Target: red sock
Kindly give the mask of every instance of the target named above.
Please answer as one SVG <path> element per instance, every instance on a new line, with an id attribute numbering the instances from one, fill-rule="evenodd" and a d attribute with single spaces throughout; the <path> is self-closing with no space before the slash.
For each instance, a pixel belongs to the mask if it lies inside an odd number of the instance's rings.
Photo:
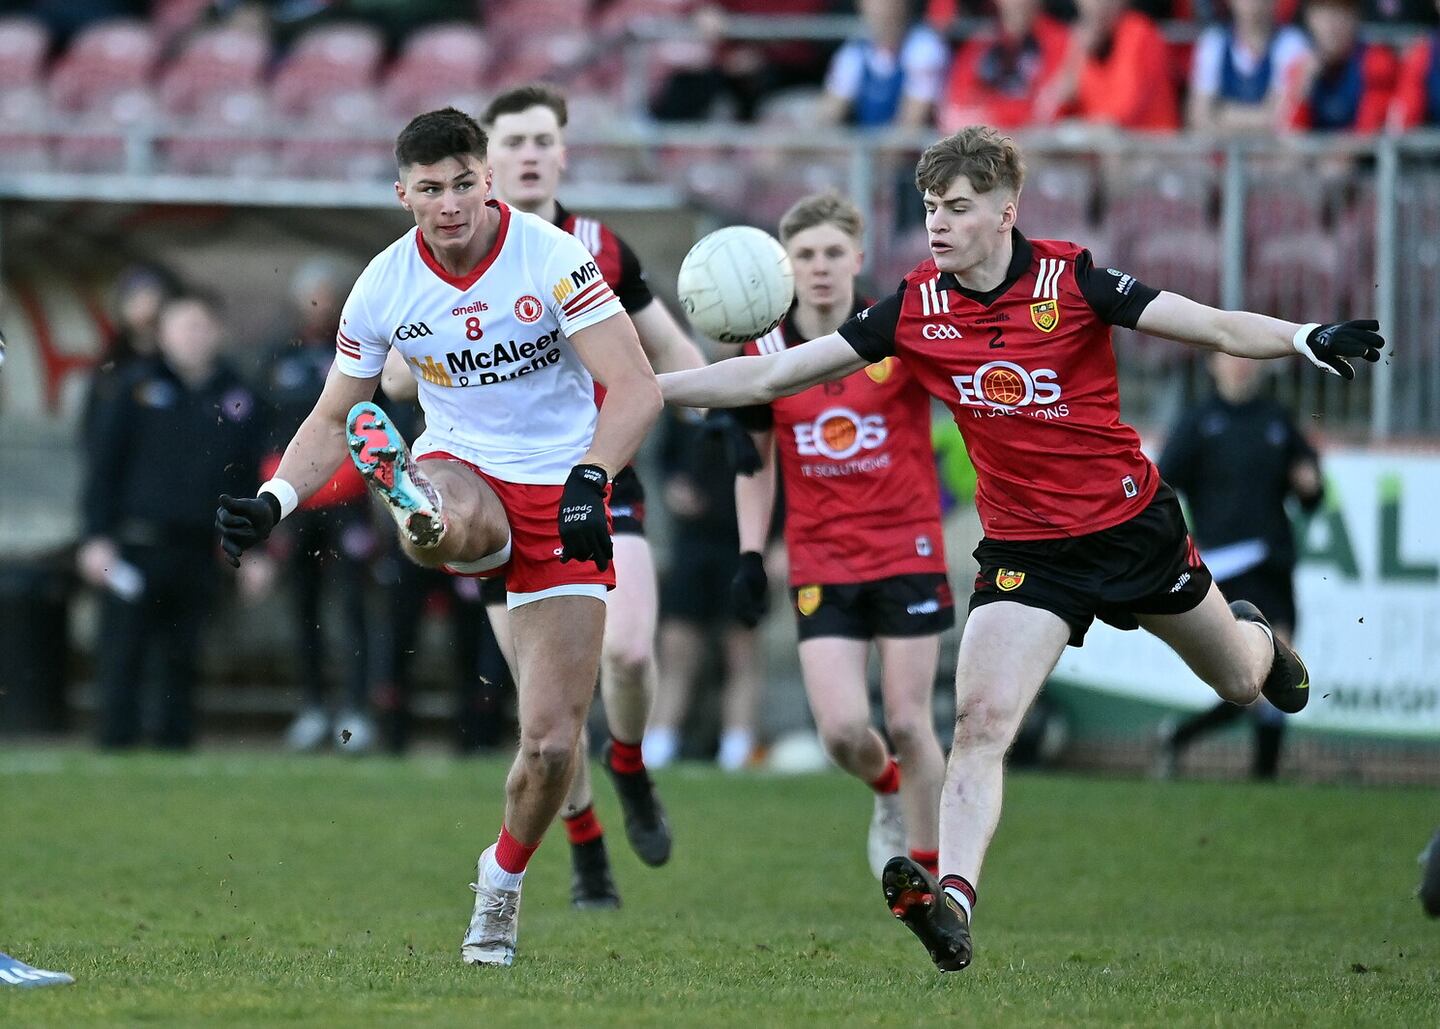
<path id="1" fill-rule="evenodd" d="M 587 805 L 583 810 L 573 815 L 564 817 L 563 822 L 569 842 L 573 845 L 585 844 L 603 836 L 603 828 L 593 810 L 593 805 Z"/>
<path id="2" fill-rule="evenodd" d="M 968 880 L 961 876 L 953 874 L 949 874 L 938 880 L 942 890 L 951 889 L 956 890 L 965 896 L 972 912 L 977 902 L 975 888 Z"/>
<path id="3" fill-rule="evenodd" d="M 640 743 L 625 743 L 611 736 L 610 761 L 611 768 L 618 774 L 626 775 L 644 772 L 645 768 L 642 755 L 642 747 Z"/>
<path id="4" fill-rule="evenodd" d="M 910 849 L 909 854 L 911 859 L 922 866 L 932 875 L 938 877 L 938 864 L 939 854 L 938 850 L 928 850 Z"/>
<path id="5" fill-rule="evenodd" d="M 508 828 L 502 825 L 495 852 L 494 858 L 500 869 L 508 873 L 517 874 L 524 871 L 529 860 L 540 844 L 538 840 L 533 844 L 523 844 L 510 834 Z"/>
<path id="6" fill-rule="evenodd" d="M 870 783 L 873 790 L 880 794 L 892 794 L 898 791 L 901 783 L 901 772 L 899 764 L 894 757 L 890 755 L 884 770 L 881 775 Z"/>

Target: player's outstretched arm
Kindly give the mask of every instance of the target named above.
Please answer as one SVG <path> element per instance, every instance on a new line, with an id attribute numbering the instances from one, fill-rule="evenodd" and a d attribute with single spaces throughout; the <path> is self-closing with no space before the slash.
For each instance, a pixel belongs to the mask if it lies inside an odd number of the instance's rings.
<path id="1" fill-rule="evenodd" d="M 694 340 L 689 337 L 661 301 L 656 299 L 631 315 L 640 343 L 651 366 L 657 373 L 704 367 L 707 363 L 706 358 Z"/>
<path id="2" fill-rule="evenodd" d="M 354 379 L 332 366 L 320 398 L 289 444 L 274 475 L 253 498 L 221 497 L 216 520 L 223 548 L 231 564 L 237 567 L 244 551 L 267 538 L 274 526 L 327 482 L 347 456 L 346 419 L 353 405 L 373 398 L 380 376 Z"/>
<path id="3" fill-rule="evenodd" d="M 1372 320 L 1300 324 L 1246 311 L 1225 311 L 1201 304 L 1178 294 L 1162 291 L 1144 308 L 1136 322 L 1137 330 L 1206 349 L 1252 359 L 1275 359 L 1298 353 L 1322 370 L 1352 380 L 1355 374 L 1351 358 L 1375 363 L 1385 342 L 1378 332 L 1378 323 Z"/>
<path id="4" fill-rule="evenodd" d="M 728 408 L 768 403 L 779 397 L 794 394 L 815 385 L 841 378 L 869 364 L 839 333 L 832 333 L 773 354 L 732 358 L 701 368 L 664 374 L 658 377 L 665 402 L 680 406 Z"/>

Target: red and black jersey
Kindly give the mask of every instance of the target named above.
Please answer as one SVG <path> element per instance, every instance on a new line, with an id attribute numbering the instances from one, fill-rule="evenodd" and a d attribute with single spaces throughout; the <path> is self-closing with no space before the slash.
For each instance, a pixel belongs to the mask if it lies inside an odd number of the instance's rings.
<path id="1" fill-rule="evenodd" d="M 929 396 L 900 359 L 884 355 L 873 364 L 850 375 L 737 413 L 743 425 L 754 431 L 773 429 L 786 503 L 785 530 L 792 585 L 864 583 L 910 573 L 945 572 L 938 483 L 931 440 Z M 746 355 L 770 353 L 804 342 L 787 317 L 776 330 L 744 346 Z"/>
<path id="2" fill-rule="evenodd" d="M 1014 254 L 1003 283 L 986 293 L 963 289 L 952 273 L 940 273 L 930 259 L 908 274 L 896 293 L 844 323 L 839 332 L 869 362 L 898 354 L 927 391 L 950 407 L 977 472 L 977 503 L 986 537 L 1001 540 L 1053 539 L 1097 532 L 1135 516 L 1151 501 L 1161 479 L 1141 450 L 1138 433 L 1120 420 L 1117 376 L 1109 326 L 1132 327 L 1158 291 L 1116 269 L 1095 269 L 1089 251 L 1072 242 L 1025 239 L 1018 231 L 1013 234 Z"/>
<path id="3" fill-rule="evenodd" d="M 638 257 L 623 239 L 597 219 L 571 213 L 557 201 L 554 224 L 577 238 L 595 258 L 598 269 L 617 297 L 628 314 L 634 314 L 646 307 L 654 300 Z"/>

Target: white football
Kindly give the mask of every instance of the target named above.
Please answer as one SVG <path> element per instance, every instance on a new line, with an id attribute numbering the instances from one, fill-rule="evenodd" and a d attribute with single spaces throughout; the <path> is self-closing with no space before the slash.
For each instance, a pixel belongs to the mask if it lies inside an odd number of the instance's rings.
<path id="1" fill-rule="evenodd" d="M 794 295 L 793 272 L 787 255 L 780 243 L 762 229 L 746 226 L 729 226 L 706 235 L 691 248 L 681 265 L 677 285 L 679 299 L 693 327 L 710 338 L 727 343 L 741 343 L 758 338 L 775 328 L 788 310 Z"/>

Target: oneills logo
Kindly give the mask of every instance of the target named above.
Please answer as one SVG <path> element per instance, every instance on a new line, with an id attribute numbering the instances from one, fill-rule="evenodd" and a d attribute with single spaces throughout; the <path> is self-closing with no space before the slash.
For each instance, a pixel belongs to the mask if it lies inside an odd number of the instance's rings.
<path id="1" fill-rule="evenodd" d="M 1054 299 L 1033 302 L 1030 306 L 1030 310 L 1032 321 L 1037 328 L 1043 332 L 1049 333 L 1057 327 L 1059 320 L 1058 304 Z"/>

